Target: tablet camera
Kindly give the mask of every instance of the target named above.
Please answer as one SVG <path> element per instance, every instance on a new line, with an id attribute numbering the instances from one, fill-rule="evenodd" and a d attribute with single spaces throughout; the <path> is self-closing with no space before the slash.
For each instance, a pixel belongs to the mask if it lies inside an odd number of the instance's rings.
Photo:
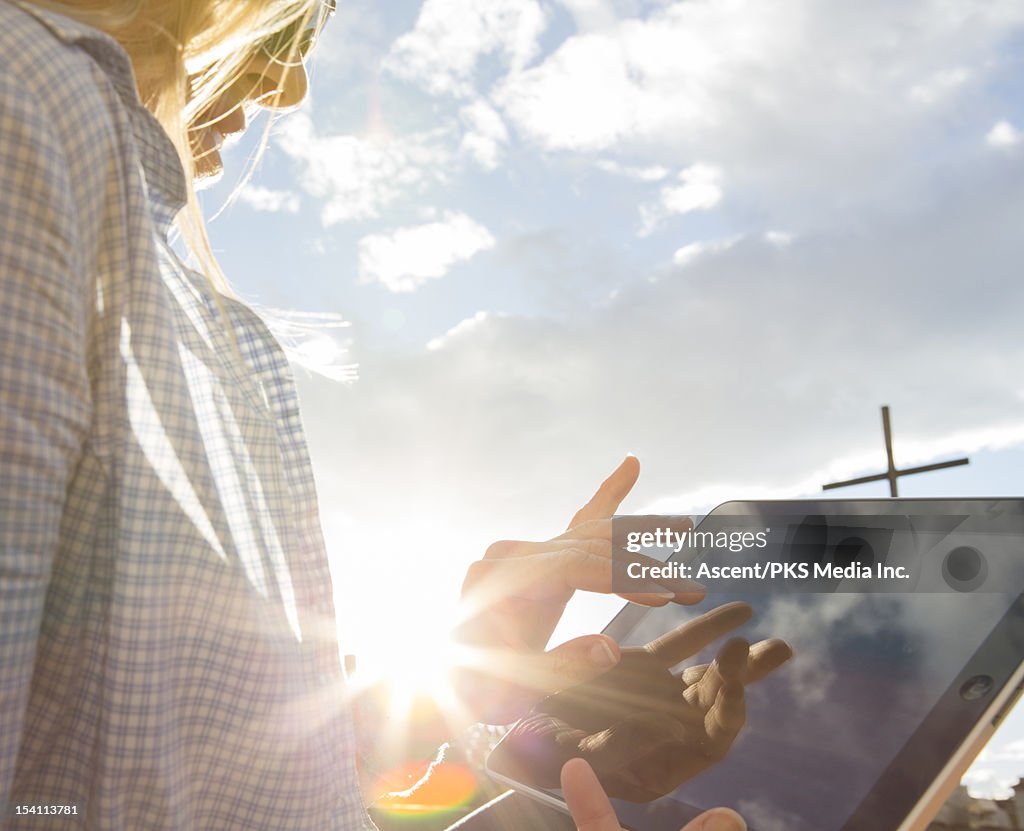
<path id="1" fill-rule="evenodd" d="M 988 565 L 984 556 L 976 549 L 970 546 L 960 546 L 953 549 L 945 556 L 942 567 L 943 579 L 949 587 L 959 592 L 971 592 L 983 585 L 988 575 Z"/>
<path id="2" fill-rule="evenodd" d="M 990 693 L 994 686 L 994 680 L 991 676 L 985 675 L 977 675 L 967 680 L 961 687 L 960 692 L 960 697 L 966 701 L 973 701 L 981 699 Z"/>
<path id="3" fill-rule="evenodd" d="M 894 579 L 879 579 L 882 567 L 890 570 L 896 566 L 913 571 L 914 554 L 909 545 L 908 535 L 901 533 L 899 517 L 851 516 L 844 517 L 845 523 L 831 525 L 830 544 L 825 560 L 833 567 L 832 590 L 843 592 L 895 592 L 913 590 L 908 581 L 898 581 Z"/>

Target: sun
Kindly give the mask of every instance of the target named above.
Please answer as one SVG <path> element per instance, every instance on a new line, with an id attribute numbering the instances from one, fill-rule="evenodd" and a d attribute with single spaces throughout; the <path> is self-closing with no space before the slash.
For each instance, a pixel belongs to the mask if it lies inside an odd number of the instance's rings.
<path id="1" fill-rule="evenodd" d="M 365 655 L 356 656 L 355 669 L 352 678 L 355 696 L 372 691 L 386 703 L 387 717 L 397 731 L 407 727 L 415 709 L 425 704 L 438 709 L 452 728 L 468 726 L 474 721 L 459 702 L 451 680 L 452 671 L 458 664 L 461 650 L 452 640 L 448 630 L 440 626 L 420 625 L 410 632 L 410 626 L 405 621 L 403 626 L 377 633 L 377 648 Z"/>
<path id="2" fill-rule="evenodd" d="M 350 691 L 358 720 L 370 733 L 371 773 L 364 777 L 363 788 L 378 809 L 392 814 L 427 815 L 455 811 L 466 805 L 478 790 L 477 773 L 455 758 L 438 765 L 438 749 L 464 733 L 476 721 L 458 699 L 451 681 L 451 671 L 457 664 L 460 651 L 440 627 L 419 627 L 411 634 L 407 625 L 385 639 L 385 632 L 376 632 L 378 646 L 364 663 L 358 661 L 350 680 Z"/>

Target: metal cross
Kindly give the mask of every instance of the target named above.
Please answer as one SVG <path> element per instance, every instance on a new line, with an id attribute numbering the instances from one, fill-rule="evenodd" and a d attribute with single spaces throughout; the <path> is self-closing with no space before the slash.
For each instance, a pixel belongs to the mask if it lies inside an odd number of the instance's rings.
<path id="1" fill-rule="evenodd" d="M 905 469 L 897 469 L 894 462 L 892 436 L 889 406 L 882 406 L 882 419 L 887 458 L 887 471 L 882 473 L 823 485 L 823 490 L 829 490 L 876 481 L 888 480 L 890 489 L 890 495 L 894 497 L 898 496 L 897 481 L 898 477 L 969 464 L 969 458 L 963 458 Z"/>

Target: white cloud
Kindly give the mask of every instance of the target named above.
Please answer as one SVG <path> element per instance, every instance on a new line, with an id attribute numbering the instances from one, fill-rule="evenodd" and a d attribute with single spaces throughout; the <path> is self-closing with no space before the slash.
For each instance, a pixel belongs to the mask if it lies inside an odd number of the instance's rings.
<path id="1" fill-rule="evenodd" d="M 427 281 L 444 276 L 452 266 L 470 259 L 480 252 L 493 247 L 495 240 L 488 230 L 465 214 L 448 212 L 439 221 L 417 226 L 401 228 L 388 234 L 374 234 L 361 239 L 358 246 L 359 278 L 362 283 L 380 283 L 393 292 L 408 292 L 414 290 Z"/>
<path id="2" fill-rule="evenodd" d="M 670 216 L 712 209 L 720 203 L 723 193 L 720 183 L 721 171 L 716 167 L 705 164 L 696 164 L 681 171 L 678 175 L 676 183 L 666 185 L 661 188 L 658 203 L 641 206 L 640 210 L 642 227 L 641 234 L 646 235 L 651 233 Z"/>
<path id="3" fill-rule="evenodd" d="M 1019 774 L 980 768 L 973 768 L 966 773 L 962 780 L 970 795 L 975 798 L 1004 799 L 1010 798 L 1014 794 L 1013 787 L 1021 778 Z"/>
<path id="4" fill-rule="evenodd" d="M 994 125 L 989 131 L 986 136 L 986 141 L 989 146 L 1004 148 L 1013 146 L 1017 144 L 1021 141 L 1021 132 L 1012 124 L 1005 120 L 1001 120 Z"/>
<path id="5" fill-rule="evenodd" d="M 356 220 L 378 217 L 401 197 L 420 192 L 432 183 L 443 181 L 450 154 L 439 131 L 396 137 L 384 133 L 363 137 L 354 135 L 318 136 L 310 116 L 296 112 L 281 124 L 279 143 L 284 152 L 304 165 L 301 181 L 306 192 L 323 200 L 322 221 L 325 226 Z"/>
<path id="6" fill-rule="evenodd" d="M 309 425 L 323 434 L 321 447 L 353 483 L 401 481 L 401 493 L 385 495 L 349 489 L 336 500 L 373 513 L 373 502 L 393 504 L 431 491 L 433 471 L 449 469 L 453 503 L 464 504 L 483 491 L 490 496 L 474 522 L 497 533 L 543 533 L 626 450 L 637 453 L 646 473 L 626 509 L 657 502 L 662 510 L 689 510 L 700 500 L 813 490 L 841 474 L 885 465 L 877 417 L 880 403 L 893 406 L 898 465 L 1002 446 L 1024 438 L 1023 343 L 1017 334 L 1024 307 L 1024 285 L 1017 274 L 1022 242 L 1016 217 L 1024 216 L 1024 187 L 1001 167 L 986 172 L 984 155 L 943 182 L 945 198 L 897 223 L 865 221 L 845 233 L 802 233 L 783 249 L 753 234 L 653 280 L 620 281 L 615 297 L 558 317 L 464 313 L 468 320 L 418 354 L 360 353 L 361 379 L 344 405 L 345 424 L 339 429 L 337 404 L 309 410 L 330 415 Z M 404 264 L 382 266 L 381 281 L 417 283 L 429 278 L 403 276 L 422 264 L 396 236 L 383 246 Z M 331 447 L 339 432 L 362 437 L 358 449 Z M 535 472 L 544 459 L 543 489 Z"/>
<path id="7" fill-rule="evenodd" d="M 300 206 L 300 196 L 292 191 L 276 190 L 250 184 L 244 187 L 238 194 L 239 201 L 258 211 L 297 213 Z"/>
<path id="8" fill-rule="evenodd" d="M 550 149 L 602 150 L 622 141 L 673 136 L 673 140 L 712 126 L 718 110 L 714 88 L 736 73 L 747 74 L 742 65 L 750 60 L 758 64 L 792 46 L 796 9 L 786 3 L 757 4 L 727 0 L 718 4 L 676 2 L 644 19 L 622 19 L 615 26 L 571 36 L 539 65 L 509 77 L 500 89 L 500 99 L 523 132 Z"/>
<path id="9" fill-rule="evenodd" d="M 425 0 L 413 30 L 397 39 L 383 65 L 396 76 L 419 84 L 434 94 L 470 95 L 474 89 L 473 78 L 480 60 L 489 55 L 499 54 L 507 67 L 519 71 L 536 54 L 538 41 L 547 24 L 545 11 L 537 0 L 489 0 L 485 4 L 474 0 Z"/>
<path id="10" fill-rule="evenodd" d="M 469 336 L 473 332 L 486 323 L 487 320 L 494 316 L 480 310 L 472 316 L 461 321 L 439 337 L 431 339 L 427 344 L 427 349 L 431 351 L 438 351 L 453 343 L 456 339 Z"/>
<path id="11" fill-rule="evenodd" d="M 427 1 L 414 31 L 391 50 L 375 101 L 393 136 L 327 136 L 291 117 L 289 153 L 301 164 L 304 189 L 328 203 L 325 220 L 381 218 L 380 227 L 411 231 L 448 220 L 413 213 L 407 200 L 443 183 L 453 197 L 435 204 L 483 204 L 477 222 L 522 230 L 518 264 L 495 274 L 389 298 L 402 331 L 370 332 L 374 308 L 359 325 L 360 382 L 343 391 L 311 387 L 304 403 L 319 466 L 335 476 L 321 498 L 360 519 L 338 539 L 344 551 L 360 550 L 359 540 L 429 571 L 430 587 L 456 592 L 463 562 L 496 535 L 543 536 L 558 528 L 624 451 L 640 454 L 646 470 L 626 510 L 647 504 L 671 511 L 749 495 L 787 496 L 884 465 L 876 407 L 887 402 L 895 408 L 897 463 L 946 457 L 1021 440 L 1023 347 L 1018 336 L 1024 291 L 1013 266 L 1021 260 L 1022 171 L 978 149 L 992 123 L 1015 112 L 1005 98 L 1015 79 L 1002 50 L 1024 15 L 1020 0 L 870 0 L 848 5 L 801 0 L 571 1 L 580 30 L 558 45 L 553 24 L 540 55 L 530 11 L 556 4 Z M 363 277 L 408 290 L 444 273 L 451 255 L 419 257 L 401 233 L 375 234 Z M 701 239 L 685 267 L 651 268 L 684 240 L 664 235 L 638 243 L 627 238 L 635 206 L 646 203 L 655 223 L 684 215 L 688 239 Z M 426 618 L 444 604 L 409 579 L 412 608 Z M 675 176 L 697 162 L 723 172 L 699 189 Z M 404 538 L 380 542 L 378 521 L 393 526 L 394 505 L 402 505 Z M 346 567 L 381 570 L 394 578 L 393 560 L 379 556 Z M 510 246 L 459 270 L 491 271 Z M 744 238 L 710 256 L 711 241 L 742 231 Z M 447 125 L 443 132 L 415 132 L 424 118 Z M 644 10 L 647 19 L 614 19 L 624 9 Z M 361 629 L 358 603 L 340 609 Z M 471 177 L 497 163 L 502 176 Z M 450 587 L 437 575 L 451 568 Z"/>
<path id="12" fill-rule="evenodd" d="M 613 28 L 617 21 L 615 9 L 612 3 L 607 0 L 561 0 L 561 4 L 570 12 L 579 31 L 589 31 Z"/>
<path id="13" fill-rule="evenodd" d="M 622 47 L 609 35 L 585 34 L 572 37 L 538 67 L 512 75 L 499 85 L 495 98 L 523 134 L 549 149 L 601 151 L 612 147 L 635 129 L 634 92 Z"/>
<path id="14" fill-rule="evenodd" d="M 705 254 L 725 251 L 735 244 L 736 240 L 719 240 L 707 242 L 698 242 L 687 244 L 676 250 L 673 256 L 673 264 L 680 267 L 688 265 L 694 262 Z"/>
<path id="15" fill-rule="evenodd" d="M 681 184 L 662 188 L 661 201 L 665 210 L 670 213 L 681 214 L 697 210 L 707 210 L 717 205 L 723 196 L 719 184 L 721 173 L 718 169 L 707 165 L 695 165 L 680 172 L 679 177 Z"/>
<path id="16" fill-rule="evenodd" d="M 460 152 L 470 155 L 484 170 L 492 170 L 496 168 L 500 160 L 503 148 L 509 139 L 508 131 L 500 114 L 483 99 L 478 99 L 460 109 L 460 117 L 466 127 L 460 145 Z"/>
<path id="17" fill-rule="evenodd" d="M 764 239 L 776 247 L 783 248 L 791 244 L 797 236 L 791 232 L 776 230 L 769 230 L 763 233 Z"/>
<path id="18" fill-rule="evenodd" d="M 972 77 L 972 72 L 964 67 L 955 67 L 953 68 L 940 70 L 928 78 L 912 86 L 909 93 L 911 99 L 916 102 L 928 106 L 932 106 L 959 92 Z"/>
<path id="19" fill-rule="evenodd" d="M 1018 739 L 1008 743 L 998 751 L 994 751 L 988 754 L 988 761 L 999 761 L 1024 762 L 1024 739 Z"/>
<path id="20" fill-rule="evenodd" d="M 654 182 L 661 181 L 669 175 L 670 170 L 664 166 L 658 165 L 637 166 L 633 165 L 625 165 L 614 160 L 601 159 L 594 163 L 597 168 L 607 173 L 620 176 L 637 181 L 646 182 Z"/>
<path id="21" fill-rule="evenodd" d="M 822 222 L 834 211 L 845 211 L 845 222 L 865 203 L 892 205 L 927 179 L 921 146 L 933 146 L 948 129 L 949 114 L 960 107 L 961 117 L 980 117 L 986 82 L 1006 69 L 998 55 L 1010 27 L 1024 22 L 1024 5 L 1015 0 L 994 0 L 981 9 L 969 2 L 937 0 L 903 3 L 868 0 L 854 8 L 803 0 L 720 0 L 712 2 L 682 0 L 661 4 L 643 18 L 621 18 L 613 25 L 573 34 L 536 64 L 506 76 L 491 93 L 514 132 L 545 151 L 614 155 L 675 168 L 701 158 L 728 171 L 731 181 L 755 210 L 771 212 L 774 221 L 797 227 Z"/>

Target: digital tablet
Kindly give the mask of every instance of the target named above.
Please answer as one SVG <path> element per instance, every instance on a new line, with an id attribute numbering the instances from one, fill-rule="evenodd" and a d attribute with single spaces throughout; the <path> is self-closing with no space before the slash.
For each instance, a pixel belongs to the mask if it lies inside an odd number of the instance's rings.
<path id="1" fill-rule="evenodd" d="M 675 831 L 707 807 L 728 806 L 741 813 L 752 831 L 910 831 L 925 828 L 1019 694 L 1024 676 L 1024 499 L 917 500 L 913 499 L 726 502 L 692 529 L 705 532 L 694 545 L 677 545 L 668 533 L 660 557 L 706 585 L 709 596 L 698 605 L 649 608 L 628 603 L 603 631 L 624 646 L 638 646 L 719 604 L 739 599 L 753 606 L 753 619 L 737 633 L 752 642 L 772 636 L 787 640 L 795 653 L 788 663 L 747 692 L 747 724 L 724 761 L 649 804 L 612 800 L 623 826 L 634 831 Z M 515 774 L 502 742 L 489 757 L 487 766 L 491 777 L 565 811 L 559 790 L 538 788 Z M 623 551 L 624 527 L 657 530 L 658 517 L 616 517 L 616 557 Z M 687 664 L 711 661 L 715 646 Z M 773 563 L 776 576 L 766 580 L 764 566 Z M 738 539 L 753 540 L 751 546 L 728 545 Z"/>

